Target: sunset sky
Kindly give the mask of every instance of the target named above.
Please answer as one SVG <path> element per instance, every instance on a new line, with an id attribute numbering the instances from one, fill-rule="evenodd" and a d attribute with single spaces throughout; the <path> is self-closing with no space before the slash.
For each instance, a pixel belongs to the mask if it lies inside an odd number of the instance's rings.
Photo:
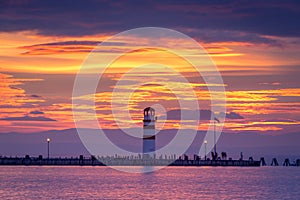
<path id="1" fill-rule="evenodd" d="M 221 73 L 226 91 L 227 110 L 224 132 L 257 132 L 263 134 L 282 134 L 299 132 L 300 126 L 300 4 L 296 1 L 172 1 L 58 1 L 46 1 L 17 0 L 17 1 L 0 1 L 0 133 L 16 132 L 30 133 L 48 130 L 61 130 L 75 127 L 72 115 L 72 93 L 75 76 L 83 62 L 97 44 L 120 32 L 139 27 L 160 27 L 172 29 L 184 33 L 198 42 L 210 55 Z M 200 109 L 201 122 L 198 129 L 205 130 L 210 122 L 207 116 L 211 112 L 209 95 L 205 82 L 193 79 L 193 72 L 185 61 L 176 56 L 158 49 L 142 49 L 125 55 L 112 64 L 101 79 L 95 96 L 97 116 L 102 127 L 106 129 L 119 129 L 111 112 L 110 101 L 113 93 L 106 88 L 113 90 L 118 80 L 132 67 L 154 62 L 170 66 L 189 80 L 198 98 Z M 179 128 L 178 109 L 178 102 L 172 91 L 157 83 L 155 78 L 147 77 L 147 83 L 130 95 L 130 105 L 120 103 L 119 110 L 130 110 L 131 121 L 122 120 L 122 116 L 118 116 L 122 126 L 127 127 L 142 126 L 142 109 L 148 105 L 159 104 L 164 105 L 165 113 L 157 113 L 160 119 L 168 118 L 165 124 L 157 124 L 162 129 Z M 147 45 L 148 39 L 129 37 L 115 42 L 102 54 L 110 54 L 139 43 Z M 188 48 L 183 41 L 175 41 L 167 36 L 156 39 L 158 43 L 169 44 L 170 48 Z M 89 108 L 82 108 L 83 116 L 89 117 Z M 128 87 L 135 77 L 127 77 Z M 181 84 L 182 91 L 183 95 L 186 89 Z M 89 95 L 82 98 L 90 99 Z"/>

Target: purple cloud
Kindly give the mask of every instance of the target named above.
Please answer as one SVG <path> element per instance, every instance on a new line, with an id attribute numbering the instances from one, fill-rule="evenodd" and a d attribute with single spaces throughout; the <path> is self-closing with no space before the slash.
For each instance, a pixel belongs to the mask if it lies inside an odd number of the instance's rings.
<path id="1" fill-rule="evenodd" d="M 27 115 L 20 117 L 14 117 L 0 118 L 0 120 L 11 121 L 56 121 L 56 120 L 49 118 L 41 116 L 36 117 L 32 117 Z"/>
<path id="2" fill-rule="evenodd" d="M 181 118 L 181 112 L 185 117 L 186 115 L 185 120 L 193 120 L 197 114 L 197 112 L 200 112 L 200 120 L 211 120 L 214 116 L 217 117 L 224 116 L 224 113 L 223 113 L 216 115 L 215 116 L 211 110 L 199 110 L 201 111 L 195 110 L 188 110 L 184 109 L 180 110 L 181 109 L 174 109 L 176 110 L 171 110 L 167 112 L 167 118 L 170 120 L 180 120 Z M 244 117 L 237 113 L 233 112 L 228 112 L 230 113 L 226 113 L 226 118 L 229 119 L 244 119 Z"/>
<path id="3" fill-rule="evenodd" d="M 233 112 L 228 112 L 230 113 L 226 113 L 226 118 L 231 119 L 244 119 L 244 117 L 237 113 Z"/>
<path id="4" fill-rule="evenodd" d="M 40 98 L 41 96 L 33 94 L 29 96 L 35 98 Z"/>
<path id="5" fill-rule="evenodd" d="M 36 110 L 35 111 L 31 111 L 29 114 L 37 115 L 41 115 L 45 113 L 44 112 Z"/>

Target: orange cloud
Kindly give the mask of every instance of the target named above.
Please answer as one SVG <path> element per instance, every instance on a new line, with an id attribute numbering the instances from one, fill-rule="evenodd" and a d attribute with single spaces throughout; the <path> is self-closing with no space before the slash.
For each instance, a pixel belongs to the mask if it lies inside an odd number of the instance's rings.
<path id="1" fill-rule="evenodd" d="M 116 108 L 130 110 L 131 121 L 120 115 L 117 120 L 112 116 L 110 103 L 113 97 L 110 91 L 96 92 L 96 112 L 99 122 L 106 128 L 118 128 L 115 120 L 123 121 L 125 126 L 141 125 L 141 110 L 148 104 L 162 103 L 167 110 L 178 108 L 178 100 L 169 89 L 159 84 L 157 80 L 169 82 L 182 96 L 184 101 L 194 100 L 186 91 L 187 86 L 194 89 L 199 102 L 203 107 L 210 107 L 211 94 L 206 90 L 208 86 L 224 86 L 228 89 L 226 93 L 227 99 L 227 110 L 242 114 L 246 119 L 233 122 L 229 121 L 225 125 L 225 130 L 254 130 L 258 131 L 275 130 L 282 130 L 284 126 L 298 125 L 298 122 L 263 121 L 258 115 L 265 117 L 268 115 L 285 117 L 284 113 L 288 112 L 292 120 L 300 116 L 300 105 L 297 99 L 300 95 L 300 88 L 273 89 L 267 90 L 230 90 L 230 85 L 209 85 L 193 81 L 189 84 L 179 83 L 171 79 L 162 79 L 167 75 L 162 71 L 158 71 L 153 79 L 153 68 L 147 69 L 143 68 L 127 77 L 127 81 L 136 81 L 139 76 L 147 76 L 148 83 L 136 89 L 129 99 L 128 106 L 123 98 L 127 93 L 127 89 L 134 85 L 129 83 L 119 87 L 122 91 L 115 97 L 118 103 Z M 1 44 L 0 51 L 0 70 L 4 73 L 0 74 L 0 95 L 2 100 L 0 104 L 1 118 L 25 116 L 37 107 L 45 113 L 45 117 L 57 120 L 51 127 L 59 129 L 74 127 L 71 102 L 63 103 L 46 104 L 50 99 L 34 97 L 19 86 L 29 81 L 43 81 L 39 79 L 18 79 L 3 72 L 40 73 L 56 73 L 63 74 L 70 73 L 75 74 L 88 54 L 94 47 L 98 41 L 104 41 L 108 35 L 92 35 L 83 37 L 49 36 L 42 36 L 32 31 L 22 32 L 0 33 L 0 40 Z M 294 46 L 284 52 L 278 48 L 272 48 L 261 45 L 254 45 L 249 42 L 216 42 L 202 44 L 219 68 L 222 74 L 245 76 L 243 75 L 280 74 L 285 70 L 279 65 L 299 65 L 299 59 L 286 59 L 298 53 L 298 49 Z M 117 83 L 123 74 L 133 67 L 149 63 L 156 63 L 170 67 L 190 80 L 195 71 L 189 62 L 165 50 L 152 48 L 142 48 L 130 52 L 120 57 L 106 71 L 104 76 Z M 108 55 L 117 53 L 121 50 L 128 49 L 138 43 L 147 46 L 149 41 L 144 38 L 123 38 L 103 48 L 101 53 Z M 176 40 L 167 37 L 159 38 L 157 42 L 167 44 L 170 48 L 183 49 L 189 48 L 184 40 Z M 82 119 L 89 121 L 92 117 L 92 107 L 77 106 L 82 114 Z M 27 124 L 25 129 L 44 130 L 50 129 L 46 123 L 38 122 Z M 8 128 L 22 129 L 25 125 L 19 122 L 18 123 L 2 120 L 1 124 Z M 170 120 L 163 126 L 167 129 L 180 127 L 179 122 Z M 206 130 L 209 126 L 209 122 L 199 123 L 199 130 Z M 86 95 L 81 100 L 93 100 L 93 95 Z M 189 49 L 190 57 L 195 56 L 195 49 Z M 270 85 L 284 87 L 274 80 Z M 115 85 L 108 85 L 109 89 L 113 90 Z M 70 101 L 71 97 L 63 97 L 66 101 Z M 178 75 L 169 73 L 170 77 Z M 189 128 L 188 122 L 184 128 Z"/>

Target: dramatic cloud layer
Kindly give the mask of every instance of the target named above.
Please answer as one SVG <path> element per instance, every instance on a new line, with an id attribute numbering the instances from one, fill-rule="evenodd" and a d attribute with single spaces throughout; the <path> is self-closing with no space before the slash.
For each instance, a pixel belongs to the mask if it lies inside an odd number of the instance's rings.
<path id="1" fill-rule="evenodd" d="M 226 116 L 224 130 L 228 132 L 237 132 L 241 131 L 280 134 L 299 131 L 300 126 L 299 79 L 300 67 L 300 3 L 296 1 L 239 1 L 235 0 L 221 1 L 126 1 L 99 1 L 95 0 L 81 1 L 63 1 L 59 2 L 48 0 L 40 1 L 28 0 L 26 1 L 0 1 L 0 84 L 0 132 L 33 132 L 59 129 L 74 128 L 72 109 L 72 92 L 75 75 L 86 58 L 98 43 L 104 41 L 116 33 L 129 29 L 148 26 L 154 26 L 174 29 L 190 36 L 202 45 L 216 64 L 223 78 L 226 91 L 227 109 L 226 113 L 212 113 L 211 96 L 207 90 L 208 85 L 199 76 L 194 74 L 188 63 L 164 50 L 152 48 L 141 48 L 124 55 L 114 62 L 99 83 L 95 96 L 96 107 L 78 107 L 87 122 L 95 109 L 100 125 L 108 129 L 119 129 L 118 123 L 125 127 L 142 127 L 142 111 L 144 107 L 155 104 L 162 104 L 166 110 L 158 110 L 157 128 L 178 129 L 181 111 L 187 114 L 187 128 L 194 115 L 200 113 L 200 122 L 198 130 L 206 130 L 210 125 L 212 116 Z M 111 94 L 119 80 L 130 67 L 142 65 L 146 63 L 158 63 L 170 66 L 189 80 L 190 85 L 195 91 L 201 110 L 192 111 L 180 110 L 176 96 L 156 81 L 161 74 L 151 70 L 145 73 L 146 77 L 138 81 L 139 75 L 128 77 L 121 88 L 116 107 L 120 110 L 130 110 L 130 120 L 118 111 L 117 121 L 111 111 Z M 135 36 L 121 39 L 110 43 L 98 53 L 110 55 L 132 47 L 149 45 L 150 41 L 146 38 Z M 154 39 L 158 44 L 167 44 L 170 48 L 189 49 L 193 57 L 193 49 L 189 48 L 184 40 L 175 40 L 167 35 Z M 186 85 L 176 83 L 176 79 L 164 81 L 174 84 L 186 102 L 191 100 L 186 91 Z M 124 99 L 129 90 L 139 83 L 150 82 L 136 89 L 130 97 L 130 103 L 126 106 Z M 82 96 L 82 102 L 90 101 L 92 96 Z M 168 119 L 164 124 L 164 116 Z"/>

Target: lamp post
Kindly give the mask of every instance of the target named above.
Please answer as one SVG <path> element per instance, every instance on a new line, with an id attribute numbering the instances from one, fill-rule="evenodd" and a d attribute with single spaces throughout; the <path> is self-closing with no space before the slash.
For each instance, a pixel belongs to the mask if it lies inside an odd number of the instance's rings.
<path id="1" fill-rule="evenodd" d="M 47 138 L 47 149 L 48 161 L 49 159 L 49 150 L 50 138 Z"/>
<path id="2" fill-rule="evenodd" d="M 207 140 L 204 141 L 205 149 L 205 161 L 207 158 L 206 153 L 207 155 L 207 148 L 206 150 L 207 144 Z"/>

